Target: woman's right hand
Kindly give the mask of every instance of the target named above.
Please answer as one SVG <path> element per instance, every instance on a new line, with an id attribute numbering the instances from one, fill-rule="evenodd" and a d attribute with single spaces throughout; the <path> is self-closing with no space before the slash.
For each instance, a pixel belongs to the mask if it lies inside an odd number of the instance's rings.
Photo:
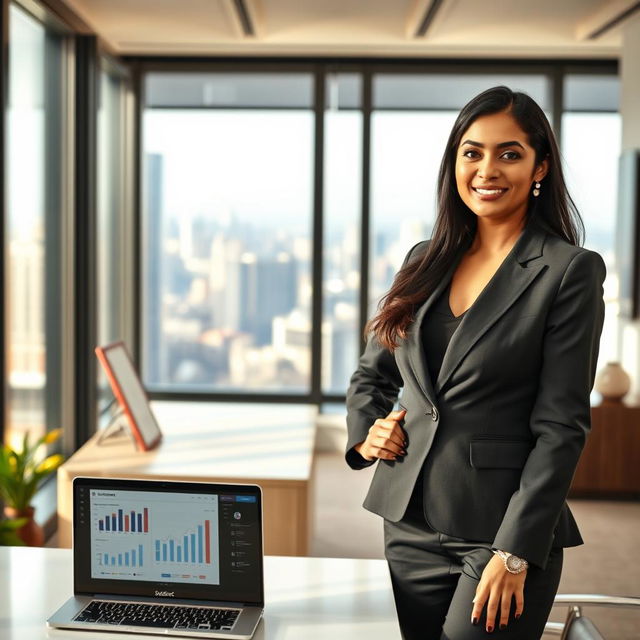
<path id="1" fill-rule="evenodd" d="M 372 461 L 377 458 L 391 460 L 397 460 L 399 456 L 406 455 L 406 436 L 402 428 L 399 423 L 405 416 L 407 410 L 391 411 L 386 418 L 378 418 L 370 428 L 366 440 L 360 443 L 354 447 L 359 454 L 368 461 Z"/>

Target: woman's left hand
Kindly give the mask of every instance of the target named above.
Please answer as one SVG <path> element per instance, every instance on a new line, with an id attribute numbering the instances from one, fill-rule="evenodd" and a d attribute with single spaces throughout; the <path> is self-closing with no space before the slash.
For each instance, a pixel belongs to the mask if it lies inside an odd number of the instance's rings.
<path id="1" fill-rule="evenodd" d="M 524 586 L 527 570 L 515 575 L 507 571 L 502 560 L 497 554 L 493 554 L 483 571 L 482 575 L 476 590 L 471 618 L 479 621 L 485 604 L 487 602 L 486 631 L 491 632 L 495 629 L 496 613 L 500 613 L 499 625 L 501 629 L 505 628 L 508 622 L 512 599 L 515 595 L 516 603 L 515 618 L 519 618 L 522 613 L 524 605 Z"/>

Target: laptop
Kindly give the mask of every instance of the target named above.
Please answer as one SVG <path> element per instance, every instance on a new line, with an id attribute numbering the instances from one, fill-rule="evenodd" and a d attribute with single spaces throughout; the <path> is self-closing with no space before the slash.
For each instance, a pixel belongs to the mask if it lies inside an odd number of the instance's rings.
<path id="1" fill-rule="evenodd" d="M 127 632 L 203 638 L 251 639 L 264 609 L 262 506 L 261 488 L 255 485 L 78 477 L 73 480 L 73 528 L 74 596 L 46 621 L 49 627 L 81 630 Z"/>

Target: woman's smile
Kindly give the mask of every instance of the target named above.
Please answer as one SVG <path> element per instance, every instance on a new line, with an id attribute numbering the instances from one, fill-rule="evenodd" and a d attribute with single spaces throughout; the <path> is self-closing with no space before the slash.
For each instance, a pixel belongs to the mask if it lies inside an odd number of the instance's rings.
<path id="1" fill-rule="evenodd" d="M 474 191 L 478 198 L 484 201 L 496 200 L 502 196 L 509 189 L 503 188 L 490 188 L 472 187 L 472 191 Z"/>

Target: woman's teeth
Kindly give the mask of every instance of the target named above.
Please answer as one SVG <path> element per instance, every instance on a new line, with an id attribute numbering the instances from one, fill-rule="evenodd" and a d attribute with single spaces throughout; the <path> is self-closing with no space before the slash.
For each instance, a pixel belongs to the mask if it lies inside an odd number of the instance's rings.
<path id="1" fill-rule="evenodd" d="M 473 188 L 475 191 L 482 195 L 493 195 L 501 193 L 507 189 L 494 189 L 488 190 L 490 189 Z"/>

